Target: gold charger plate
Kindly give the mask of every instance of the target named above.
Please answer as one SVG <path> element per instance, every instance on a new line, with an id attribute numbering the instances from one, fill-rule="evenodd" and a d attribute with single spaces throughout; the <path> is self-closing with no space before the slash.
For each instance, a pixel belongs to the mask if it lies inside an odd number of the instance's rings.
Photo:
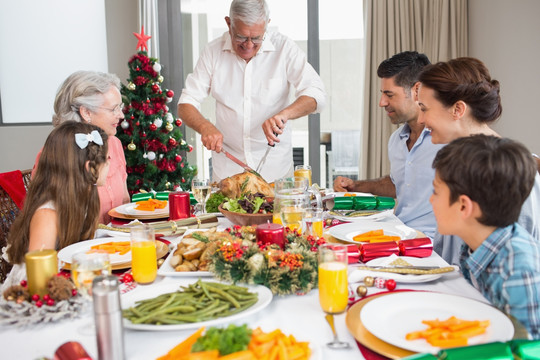
<path id="1" fill-rule="evenodd" d="M 392 359 L 398 359 L 412 355 L 416 353 L 392 345 L 380 339 L 372 334 L 365 328 L 360 320 L 360 313 L 365 304 L 379 297 L 391 294 L 394 292 L 384 292 L 386 293 L 377 294 L 364 299 L 362 299 L 349 308 L 346 315 L 346 324 L 349 331 L 359 343 L 360 343 L 371 350 L 379 354 Z"/>
<path id="2" fill-rule="evenodd" d="M 361 310 L 370 301 L 379 297 L 396 293 L 395 292 L 386 292 L 374 295 L 360 300 L 348 309 L 346 316 L 346 324 L 349 331 L 357 341 L 367 348 L 383 356 L 393 359 L 398 359 L 416 354 L 416 353 L 392 345 L 380 339 L 368 331 L 361 322 L 360 317 Z M 514 334 L 513 339 L 525 339 L 529 337 L 529 335 L 526 329 L 517 319 L 512 316 L 508 316 L 512 322 L 514 329 Z"/>
<path id="3" fill-rule="evenodd" d="M 165 243 L 162 241 L 156 240 L 156 251 L 157 259 L 160 259 L 167 255 L 169 251 L 169 246 Z M 111 266 L 112 271 L 113 270 L 120 270 L 127 269 L 131 267 L 131 262 L 125 262 L 127 263 L 116 264 Z M 63 268 L 61 269 L 70 271 L 71 270 L 70 263 L 64 263 Z"/>

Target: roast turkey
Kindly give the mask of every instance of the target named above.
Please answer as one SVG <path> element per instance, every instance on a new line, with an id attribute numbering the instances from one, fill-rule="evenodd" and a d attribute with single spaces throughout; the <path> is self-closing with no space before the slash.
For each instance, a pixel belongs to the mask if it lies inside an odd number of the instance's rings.
<path id="1" fill-rule="evenodd" d="M 227 197 L 232 199 L 239 198 L 242 193 L 250 193 L 254 194 L 258 192 L 270 197 L 274 196 L 274 190 L 263 178 L 246 171 L 232 176 L 231 176 L 220 181 L 219 186 L 222 193 Z"/>

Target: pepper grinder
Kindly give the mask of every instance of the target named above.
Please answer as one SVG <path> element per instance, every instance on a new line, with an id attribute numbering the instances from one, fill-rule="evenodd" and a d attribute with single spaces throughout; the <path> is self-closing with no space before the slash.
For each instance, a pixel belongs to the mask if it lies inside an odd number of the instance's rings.
<path id="1" fill-rule="evenodd" d="M 124 338 L 122 320 L 122 312 L 120 302 L 119 282 L 116 276 L 110 275 L 104 275 L 94 278 L 92 289 L 97 341 L 98 355 L 98 360 L 124 360 Z"/>

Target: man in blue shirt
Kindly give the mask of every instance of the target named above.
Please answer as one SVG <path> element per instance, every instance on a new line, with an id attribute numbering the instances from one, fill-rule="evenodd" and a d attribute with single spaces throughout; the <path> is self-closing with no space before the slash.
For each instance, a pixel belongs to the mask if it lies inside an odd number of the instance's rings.
<path id="1" fill-rule="evenodd" d="M 434 177 L 432 162 L 436 152 L 444 146 L 432 144 L 430 132 L 417 122 L 419 114 L 419 108 L 415 98 L 419 84 L 418 77 L 423 68 L 430 63 L 427 57 L 414 51 L 407 51 L 395 55 L 381 63 L 378 68 L 377 73 L 381 80 L 381 95 L 379 106 L 384 108 L 392 124 L 403 125 L 392 134 L 388 144 L 388 150 L 391 169 L 389 175 L 376 179 L 355 181 L 345 177 L 337 177 L 334 182 L 334 191 L 350 191 L 365 192 L 381 196 L 388 196 L 397 198 L 397 203 L 395 211 L 396 216 L 407 225 L 422 232 L 432 238 L 437 227 L 429 201 L 432 191 L 432 181 Z M 440 248 L 439 244 L 434 244 L 435 251 Z"/>
<path id="2" fill-rule="evenodd" d="M 540 339 L 540 244 L 521 225 L 517 223 L 522 206 L 532 189 L 537 171 L 536 163 L 530 153 L 523 145 L 511 140 L 487 135 L 480 134 L 456 139 L 445 147 L 436 155 L 433 165 L 435 169 L 434 191 L 431 200 L 439 231 L 442 235 L 458 235 L 464 242 L 460 260 L 462 272 L 467 280 L 474 286 L 495 306 L 506 313 L 514 316 L 523 324 L 534 339 Z"/>

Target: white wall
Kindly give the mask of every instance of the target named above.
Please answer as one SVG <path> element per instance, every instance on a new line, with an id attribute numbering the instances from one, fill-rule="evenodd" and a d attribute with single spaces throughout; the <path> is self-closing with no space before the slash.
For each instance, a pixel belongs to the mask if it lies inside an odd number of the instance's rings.
<path id="1" fill-rule="evenodd" d="M 540 153 L 540 142 L 537 138 L 540 134 L 539 96 L 540 72 L 539 68 L 540 48 L 540 0 L 469 0 L 469 55 L 478 58 L 484 62 L 490 71 L 491 75 L 501 83 L 501 94 L 503 109 L 502 117 L 492 127 L 503 136 L 509 137 L 522 142 L 533 152 Z"/>

